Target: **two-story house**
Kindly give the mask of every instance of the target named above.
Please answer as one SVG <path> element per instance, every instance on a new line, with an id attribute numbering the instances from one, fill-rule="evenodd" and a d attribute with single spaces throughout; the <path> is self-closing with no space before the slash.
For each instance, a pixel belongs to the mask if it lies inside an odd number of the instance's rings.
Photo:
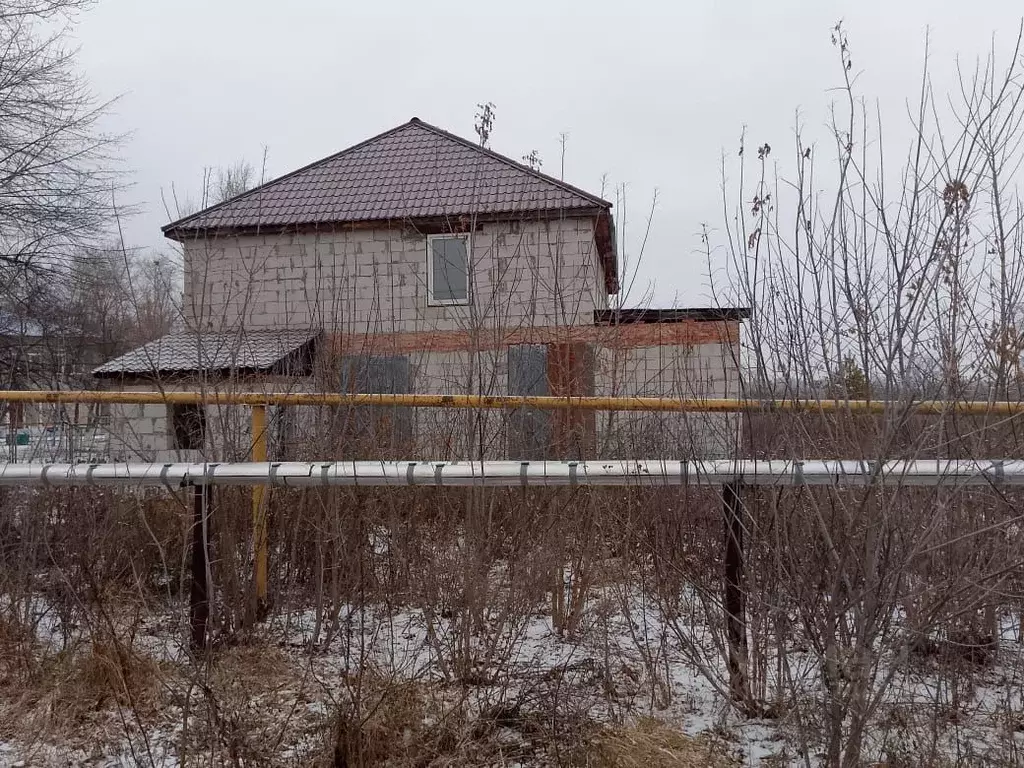
<path id="1" fill-rule="evenodd" d="M 161 387 L 494 394 L 721 396 L 735 395 L 740 324 L 746 313 L 741 309 L 619 310 L 613 305 L 621 284 L 611 203 L 415 118 L 407 123 L 165 227 L 164 233 L 183 247 L 186 332 L 160 339 L 98 368 L 94 374 L 116 387 Z M 571 457 L 590 454 L 728 452 L 735 425 L 724 417 L 701 419 L 617 414 L 453 411 L 441 409 L 354 409 L 349 413 L 297 409 L 276 415 L 278 450 L 329 457 L 353 452 L 377 458 Z M 245 421 L 186 407 L 140 406 L 121 409 L 120 424 L 137 456 L 211 447 L 209 436 L 218 417 L 241 453 L 248 442 Z"/>

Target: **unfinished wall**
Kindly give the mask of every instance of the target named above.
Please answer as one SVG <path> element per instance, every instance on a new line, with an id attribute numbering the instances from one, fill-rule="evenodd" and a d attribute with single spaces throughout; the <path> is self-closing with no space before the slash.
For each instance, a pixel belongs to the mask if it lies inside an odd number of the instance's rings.
<path id="1" fill-rule="evenodd" d="M 248 406 L 224 405 L 207 405 L 204 409 L 206 426 L 202 450 L 184 450 L 177 448 L 173 429 L 172 406 L 161 404 L 110 404 L 110 459 L 116 461 L 172 462 L 244 461 L 249 459 L 252 445 L 251 410 Z M 234 382 L 217 385 L 203 384 L 203 391 L 211 392 L 254 391 L 283 391 L 309 388 L 309 383 L 298 380 L 283 382 L 277 378 L 265 381 Z M 267 410 L 267 432 L 270 456 L 280 456 L 285 436 L 283 432 L 286 409 L 270 406 Z M 166 392 L 197 391 L 200 383 L 183 381 L 172 384 L 162 384 L 159 389 Z M 154 391 L 154 383 L 140 382 L 117 388 L 123 391 Z"/>
<path id="2" fill-rule="evenodd" d="M 543 332 L 533 329 L 495 334 L 448 332 L 363 335 L 355 346 L 353 336 L 344 336 L 345 344 L 326 345 L 316 378 L 223 382 L 205 387 L 229 392 L 242 390 L 505 395 L 552 395 L 645 396 L 690 399 L 733 397 L 738 394 L 738 323 L 689 321 L 654 325 L 634 324 L 615 327 L 582 326 Z M 267 413 L 272 459 L 423 459 L 645 457 L 729 456 L 736 445 L 738 418 L 725 414 L 561 411 L 373 407 L 349 408 L 289 407 Z M 208 406 L 206 413 L 208 437 L 203 451 L 176 450 L 167 405 L 117 405 L 111 407 L 112 454 L 115 459 L 158 461 L 247 459 L 252 442 L 248 407 Z M 178 382 L 163 389 L 195 389 L 197 385 Z M 127 389 L 153 389 L 153 383 L 138 383 Z"/>
<path id="3" fill-rule="evenodd" d="M 429 306 L 427 292 L 427 235 L 410 226 L 317 233 L 216 239 L 185 243 L 185 313 L 192 328 L 217 331 L 244 328 L 323 329 L 333 333 L 390 333 L 589 324 L 594 309 L 607 306 L 591 218 L 571 218 L 562 220 L 483 223 L 471 236 L 471 304 L 467 306 Z"/>
<path id="4" fill-rule="evenodd" d="M 673 338 L 674 328 L 655 325 L 643 329 L 648 338 L 637 338 L 638 345 L 611 344 L 598 349 L 595 394 L 606 396 L 665 397 L 692 400 L 739 397 L 739 325 L 735 322 L 703 322 L 694 325 L 689 338 Z M 597 425 L 599 453 L 612 456 L 726 457 L 733 455 L 739 436 L 740 418 L 734 414 L 621 412 L 600 414 Z"/>
<path id="5" fill-rule="evenodd" d="M 110 408 L 110 433 L 109 444 L 110 456 L 113 461 L 179 461 L 171 450 L 171 442 L 168 431 L 168 419 L 167 406 L 154 404 L 140 405 L 112 404 Z M 179 460 L 191 460 L 190 456 Z"/>
<path id="6" fill-rule="evenodd" d="M 608 306 L 590 218 L 573 218 L 556 221 L 483 223 L 471 235 L 471 303 L 467 306 L 430 306 L 427 294 L 427 234 L 410 226 L 218 239 L 185 245 L 185 308 L 191 327 L 206 331 L 283 329 L 323 331 L 317 379 L 304 388 L 325 391 L 458 394 L 643 395 L 684 398 L 729 397 L 737 392 L 738 323 L 721 321 L 633 322 L 614 327 L 594 325 L 594 310 Z M 586 456 L 728 455 L 735 441 L 735 419 L 721 415 L 552 413 L 439 409 L 291 409 L 282 416 L 282 458 L 582 458 Z M 144 451 L 161 456 L 172 454 L 166 412 L 152 408 L 130 415 L 132 439 Z M 211 430 L 225 433 L 207 452 L 214 458 L 245 454 L 249 441 L 244 417 L 209 414 Z"/>

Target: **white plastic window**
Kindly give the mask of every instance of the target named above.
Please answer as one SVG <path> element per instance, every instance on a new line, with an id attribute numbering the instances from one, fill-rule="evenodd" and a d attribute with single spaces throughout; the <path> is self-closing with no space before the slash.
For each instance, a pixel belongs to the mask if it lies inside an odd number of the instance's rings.
<path id="1" fill-rule="evenodd" d="M 427 241 L 428 263 L 427 267 L 428 281 L 428 303 L 435 306 L 456 305 L 468 305 L 470 300 L 469 289 L 470 284 L 469 267 L 470 239 L 468 235 L 429 235 Z"/>

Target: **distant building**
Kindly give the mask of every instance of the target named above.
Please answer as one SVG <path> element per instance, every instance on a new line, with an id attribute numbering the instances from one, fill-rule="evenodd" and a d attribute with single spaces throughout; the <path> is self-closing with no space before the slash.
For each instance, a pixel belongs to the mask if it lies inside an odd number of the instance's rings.
<path id="1" fill-rule="evenodd" d="M 55 322 L 33 317 L 26 311 L 0 310 L 0 369 L 6 374 L 0 388 L 18 390 L 75 390 L 91 382 L 91 369 L 109 353 L 111 345 L 97 342 L 72 325 L 67 317 L 60 317 Z M 108 458 L 108 446 L 106 430 L 107 408 L 97 404 L 61 404 L 2 402 L 0 406 L 0 461 L 92 461 Z"/>

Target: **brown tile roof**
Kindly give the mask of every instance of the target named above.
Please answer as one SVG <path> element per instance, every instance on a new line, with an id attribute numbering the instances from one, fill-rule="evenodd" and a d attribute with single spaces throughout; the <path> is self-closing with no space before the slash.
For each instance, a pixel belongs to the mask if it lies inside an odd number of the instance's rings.
<path id="1" fill-rule="evenodd" d="M 201 371 L 208 373 L 229 371 L 246 372 L 273 372 L 278 364 L 295 355 L 299 369 L 303 367 L 305 356 L 300 354 L 303 347 L 315 339 L 318 333 L 309 331 L 267 330 L 236 333 L 202 333 L 185 332 L 169 334 L 106 363 L 93 371 L 93 376 L 100 378 L 186 374 Z"/>
<path id="2" fill-rule="evenodd" d="M 272 229 L 291 226 L 414 219 L 476 214 L 483 215 L 573 211 L 598 213 L 610 210 L 611 203 L 415 118 L 407 123 L 224 202 L 163 227 L 164 234 L 175 239 L 200 235 L 205 231 L 263 228 Z"/>

